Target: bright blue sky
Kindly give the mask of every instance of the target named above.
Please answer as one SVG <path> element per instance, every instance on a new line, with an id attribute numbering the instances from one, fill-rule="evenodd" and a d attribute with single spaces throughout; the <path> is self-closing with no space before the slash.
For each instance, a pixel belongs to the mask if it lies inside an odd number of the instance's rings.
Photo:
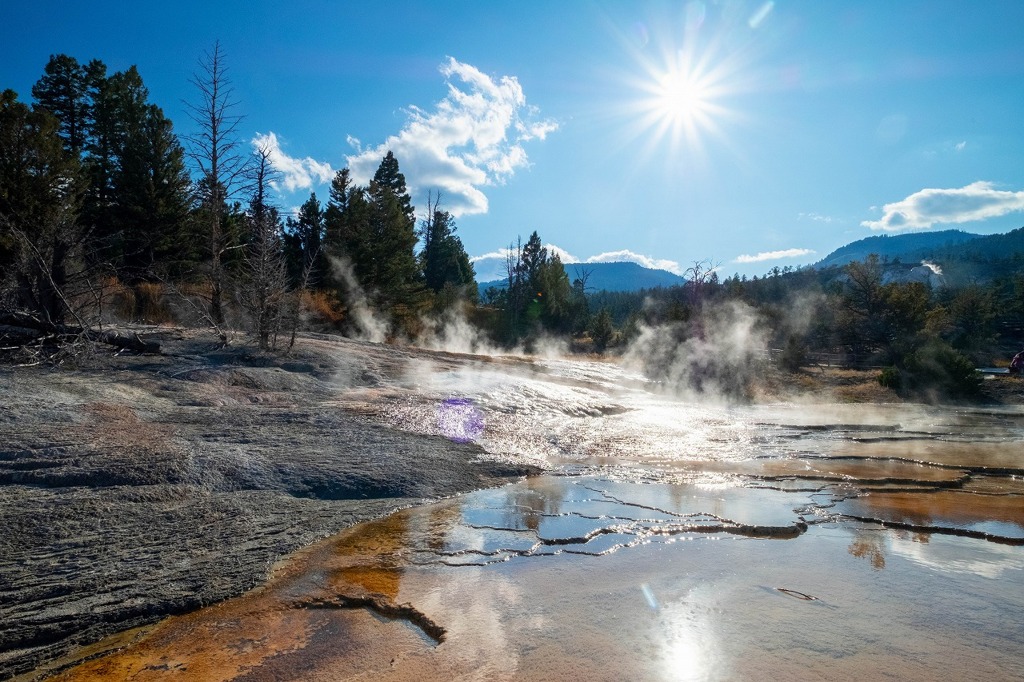
<path id="1" fill-rule="evenodd" d="M 278 164 L 287 171 L 278 200 L 285 209 L 300 205 L 312 189 L 325 201 L 330 174 L 347 165 L 366 179 L 390 145 L 422 210 L 427 190 L 439 189 L 471 257 L 492 253 L 534 230 L 576 259 L 647 259 L 681 271 L 700 258 L 721 264 L 722 273 L 762 274 L 773 266 L 811 264 L 842 244 L 877 233 L 957 227 L 980 233 L 1004 232 L 1024 224 L 1024 2 L 902 1 L 857 2 L 706 0 L 667 2 L 272 2 L 144 2 L 0 1 L 0 88 L 14 88 L 25 101 L 51 53 L 104 61 L 112 72 L 136 64 L 152 96 L 184 136 L 191 126 L 181 101 L 196 99 L 189 81 L 203 52 L 219 39 L 231 71 L 245 138 L 276 143 Z M 498 258 L 477 262 L 481 280 L 498 271 Z"/>

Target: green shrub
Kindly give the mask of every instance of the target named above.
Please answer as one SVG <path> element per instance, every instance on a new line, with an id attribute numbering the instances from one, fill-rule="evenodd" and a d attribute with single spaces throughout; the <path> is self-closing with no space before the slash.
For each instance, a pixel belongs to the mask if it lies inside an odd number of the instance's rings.
<path id="1" fill-rule="evenodd" d="M 878 378 L 879 384 L 883 387 L 899 391 L 903 389 L 901 372 L 898 368 L 893 366 L 884 368 Z"/>

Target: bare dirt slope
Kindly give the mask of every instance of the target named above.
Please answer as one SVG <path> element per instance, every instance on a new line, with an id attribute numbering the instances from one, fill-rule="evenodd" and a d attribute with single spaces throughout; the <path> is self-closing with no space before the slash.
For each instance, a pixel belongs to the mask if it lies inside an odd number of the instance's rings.
<path id="1" fill-rule="evenodd" d="M 301 546 L 355 524 L 422 501 L 495 484 L 532 472 L 530 467 L 489 460 L 478 446 L 397 431 L 325 404 L 344 385 L 370 387 L 393 370 L 402 353 L 338 339 L 304 338 L 290 354 L 261 354 L 244 345 L 219 348 L 214 336 L 164 329 L 146 336 L 163 344 L 160 357 L 98 354 L 76 369 L 0 367 L 0 675 L 1 679 L 28 672 L 109 634 L 235 595 L 264 581 L 274 561 Z"/>

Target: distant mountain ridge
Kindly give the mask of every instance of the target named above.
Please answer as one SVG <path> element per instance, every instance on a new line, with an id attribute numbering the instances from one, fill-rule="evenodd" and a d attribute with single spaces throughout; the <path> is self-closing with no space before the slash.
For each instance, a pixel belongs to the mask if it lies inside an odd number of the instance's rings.
<path id="1" fill-rule="evenodd" d="M 945 230 L 941 231 L 896 235 L 876 235 L 852 242 L 833 251 L 813 266 L 819 269 L 845 265 L 851 262 L 865 260 L 871 253 L 883 258 L 907 260 L 920 260 L 929 256 L 938 251 L 944 251 L 965 243 L 989 238 L 959 230 Z"/>
<path id="2" fill-rule="evenodd" d="M 916 276 L 912 270 L 926 261 L 935 273 L 941 273 L 943 283 L 952 286 L 963 286 L 972 282 L 987 282 L 1024 271 L 1024 227 L 1002 234 L 980 235 L 954 230 L 891 236 L 875 236 L 856 241 L 838 249 L 813 266 L 821 270 L 843 266 L 853 261 L 862 261 L 873 253 L 888 262 L 887 276 L 897 279 Z"/>
<path id="3" fill-rule="evenodd" d="M 940 265 L 946 276 L 965 281 L 970 279 L 985 280 L 1014 271 L 1019 271 L 1024 260 L 1024 227 L 1002 234 L 980 235 L 956 229 L 896 235 L 876 235 L 860 239 L 840 247 L 809 267 L 821 270 L 843 266 L 855 261 L 863 261 L 872 253 L 887 261 L 900 261 L 907 270 L 924 261 L 933 261 Z M 609 263 L 569 263 L 563 265 L 570 282 L 587 272 L 587 294 L 601 291 L 624 292 L 683 285 L 687 279 L 670 271 L 647 268 L 633 262 L 613 262 Z M 504 289 L 507 283 L 503 278 L 479 283 L 481 296 L 488 288 Z"/>
<path id="4" fill-rule="evenodd" d="M 586 286 L 588 291 L 631 291 L 685 284 L 686 278 L 665 270 L 646 268 L 634 262 L 611 262 L 609 263 L 568 263 L 563 265 L 570 282 L 587 274 Z M 479 283 L 481 293 L 492 287 L 500 289 L 508 285 L 505 279 Z"/>

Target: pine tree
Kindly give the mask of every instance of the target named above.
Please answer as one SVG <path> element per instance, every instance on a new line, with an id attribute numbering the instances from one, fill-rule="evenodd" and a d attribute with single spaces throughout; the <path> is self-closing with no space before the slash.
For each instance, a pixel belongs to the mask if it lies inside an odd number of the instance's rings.
<path id="1" fill-rule="evenodd" d="M 367 250 L 371 242 L 369 235 L 369 206 L 364 189 L 353 184 L 348 167 L 338 171 L 333 179 L 329 193 L 329 200 L 324 216 L 324 247 L 329 258 L 335 259 L 335 263 L 352 269 L 357 279 L 362 282 L 368 280 L 372 256 Z M 331 272 L 337 280 L 337 273 Z"/>
<path id="2" fill-rule="evenodd" d="M 287 222 L 286 249 L 289 279 L 293 286 L 302 286 L 306 288 L 317 288 L 323 282 L 327 267 L 324 251 L 325 229 L 325 210 L 321 206 L 315 193 L 311 193 L 310 198 L 302 204 L 295 219 L 289 218 Z"/>
<path id="3" fill-rule="evenodd" d="M 46 110 L 33 111 L 17 100 L 16 92 L 5 90 L 0 96 L 0 264 L 3 273 L 4 307 L 24 310 L 50 324 L 62 324 L 71 310 L 72 268 L 84 235 L 77 221 L 81 198 L 81 180 L 78 159 L 65 150 L 65 142 L 60 135 L 60 122 Z"/>
<path id="4" fill-rule="evenodd" d="M 437 294 L 448 286 L 471 298 L 476 298 L 475 272 L 460 238 L 455 234 L 456 228 L 454 219 L 449 212 L 440 210 L 435 205 L 431 214 L 423 221 L 420 236 L 423 246 L 420 257 L 426 286 Z"/>
<path id="5" fill-rule="evenodd" d="M 83 151 L 88 133 L 89 109 L 88 93 L 89 77 L 89 70 L 74 58 L 63 54 L 51 55 L 44 69 L 44 74 L 32 89 L 32 94 L 39 108 L 45 109 L 53 115 L 59 123 L 59 134 L 63 142 L 64 149 L 71 155 L 77 158 Z"/>
<path id="6" fill-rule="evenodd" d="M 569 331 L 572 320 L 572 288 L 569 282 L 568 276 L 558 255 L 554 254 L 540 263 L 537 275 L 537 294 L 540 305 L 540 319 L 546 329 L 559 333 L 565 333 Z"/>
<path id="7" fill-rule="evenodd" d="M 398 202 L 400 209 L 409 223 L 414 226 L 415 222 L 415 211 L 411 203 L 411 198 L 408 192 L 404 174 L 400 173 L 398 161 L 390 149 L 386 154 L 378 168 L 371 183 L 371 192 L 387 190 L 395 197 Z"/>
<path id="8" fill-rule="evenodd" d="M 123 267 L 130 278 L 152 278 L 161 267 L 178 272 L 201 257 L 189 232 L 189 197 L 191 186 L 184 160 L 184 150 L 173 130 L 172 124 L 159 107 L 150 104 L 143 107 L 141 120 L 132 123 L 121 154 L 117 192 L 118 222 L 123 234 Z"/>
<path id="9" fill-rule="evenodd" d="M 417 239 L 415 231 L 415 216 L 404 178 L 393 153 L 389 151 L 383 159 L 370 184 L 368 193 L 370 204 L 368 237 L 371 241 L 365 245 L 363 269 L 367 276 L 363 283 L 379 307 L 386 310 L 400 302 L 408 302 L 413 292 L 419 273 L 414 250 Z"/>

